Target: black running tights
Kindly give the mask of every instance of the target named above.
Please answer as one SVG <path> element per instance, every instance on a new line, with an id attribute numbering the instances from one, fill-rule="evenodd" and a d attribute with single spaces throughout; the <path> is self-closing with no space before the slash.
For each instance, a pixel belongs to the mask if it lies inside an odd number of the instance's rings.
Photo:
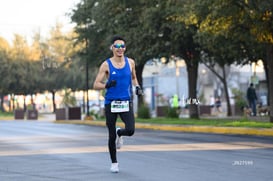
<path id="1" fill-rule="evenodd" d="M 106 104 L 105 107 L 106 123 L 108 130 L 109 134 L 108 141 L 108 145 L 110 156 L 112 163 L 117 163 L 116 148 L 116 135 L 117 133 L 119 137 L 120 136 L 131 136 L 134 134 L 135 128 L 135 122 L 133 108 L 132 102 L 130 102 L 129 110 L 128 112 L 116 113 L 112 113 L 111 110 L 111 104 Z M 120 129 L 116 134 L 116 127 L 116 123 L 118 115 L 119 115 L 121 119 L 124 123 L 125 125 L 125 129 Z"/>

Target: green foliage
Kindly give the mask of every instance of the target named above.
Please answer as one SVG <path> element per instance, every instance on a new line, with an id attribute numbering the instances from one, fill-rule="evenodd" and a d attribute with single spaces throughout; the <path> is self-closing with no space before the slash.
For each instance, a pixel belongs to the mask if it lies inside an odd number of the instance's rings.
<path id="1" fill-rule="evenodd" d="M 0 111 L 0 117 L 5 117 L 3 118 L 8 117 L 13 117 L 14 115 L 14 113 L 12 112 L 6 112 Z"/>
<path id="2" fill-rule="evenodd" d="M 234 96 L 235 101 L 235 105 L 241 108 L 241 107 L 245 107 L 247 104 L 245 97 L 244 99 L 245 95 L 241 90 L 233 88 L 232 91 L 232 92 Z"/>
<path id="3" fill-rule="evenodd" d="M 182 125 L 187 125 L 206 126 L 215 126 L 234 127 L 244 127 L 263 128 L 271 128 L 273 127 L 273 123 L 262 121 L 255 121 L 247 119 L 233 119 L 235 120 L 229 119 L 198 119 L 180 118 L 153 118 L 149 119 L 138 119 L 138 122 L 142 123 L 159 124 L 163 124 Z"/>
<path id="4" fill-rule="evenodd" d="M 146 105 L 141 105 L 138 109 L 138 118 L 148 119 L 151 118 L 149 107 Z"/>
<path id="5" fill-rule="evenodd" d="M 0 83 L 0 93 L 5 95 L 10 93 L 17 94 L 33 94 L 47 90 L 52 91 L 56 91 L 66 87 L 71 88 L 74 90 L 79 89 L 83 89 L 84 82 L 82 80 L 84 75 L 81 68 L 86 65 L 79 63 L 80 59 L 75 54 L 78 47 L 73 45 L 75 41 L 72 41 L 73 36 L 68 33 L 66 34 L 61 32 L 61 26 L 57 24 L 56 27 L 51 29 L 51 36 L 44 41 L 39 34 L 36 34 L 32 43 L 34 44 L 28 45 L 26 39 L 19 35 L 16 35 L 12 46 L 9 46 L 0 38 L 0 61 L 1 65 L 0 70 L 0 74 L 1 78 Z"/>
<path id="6" fill-rule="evenodd" d="M 178 111 L 180 110 L 177 108 L 172 108 L 171 106 L 168 110 L 167 117 L 170 118 L 178 118 L 179 116 Z"/>

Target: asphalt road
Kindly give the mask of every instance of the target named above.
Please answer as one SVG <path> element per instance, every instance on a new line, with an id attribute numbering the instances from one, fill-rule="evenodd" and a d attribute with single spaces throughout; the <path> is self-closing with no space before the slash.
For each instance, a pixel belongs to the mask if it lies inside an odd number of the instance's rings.
<path id="1" fill-rule="evenodd" d="M 118 159 L 120 166 L 120 172 L 116 174 L 110 173 L 110 160 L 107 147 L 107 130 L 105 127 L 84 125 L 62 124 L 42 121 L 0 121 L 0 181 L 111 181 L 179 181 L 271 181 L 273 177 L 273 142 L 272 137 L 208 134 L 174 132 L 137 129 L 135 135 L 132 137 L 124 139 L 125 145 L 118 152 Z"/>

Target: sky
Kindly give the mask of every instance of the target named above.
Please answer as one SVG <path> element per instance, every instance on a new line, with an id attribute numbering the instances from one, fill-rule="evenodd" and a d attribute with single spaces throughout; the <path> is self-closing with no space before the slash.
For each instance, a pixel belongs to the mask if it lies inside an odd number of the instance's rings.
<path id="1" fill-rule="evenodd" d="M 27 40 L 31 40 L 35 32 L 40 31 L 43 36 L 47 36 L 51 28 L 55 26 L 57 22 L 61 22 L 64 26 L 63 32 L 72 28 L 73 24 L 70 22 L 70 18 L 66 14 L 70 12 L 74 6 L 82 0 L 0 0 L 0 36 L 7 40 L 10 44 L 14 38 L 14 34 L 18 34 L 24 36 Z"/>

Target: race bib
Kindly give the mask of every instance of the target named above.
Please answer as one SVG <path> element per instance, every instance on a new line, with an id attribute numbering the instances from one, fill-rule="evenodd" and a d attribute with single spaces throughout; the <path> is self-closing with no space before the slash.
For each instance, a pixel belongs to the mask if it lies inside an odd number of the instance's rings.
<path id="1" fill-rule="evenodd" d="M 129 101 L 112 101 L 111 104 L 111 111 L 112 113 L 127 112 L 129 111 Z"/>

